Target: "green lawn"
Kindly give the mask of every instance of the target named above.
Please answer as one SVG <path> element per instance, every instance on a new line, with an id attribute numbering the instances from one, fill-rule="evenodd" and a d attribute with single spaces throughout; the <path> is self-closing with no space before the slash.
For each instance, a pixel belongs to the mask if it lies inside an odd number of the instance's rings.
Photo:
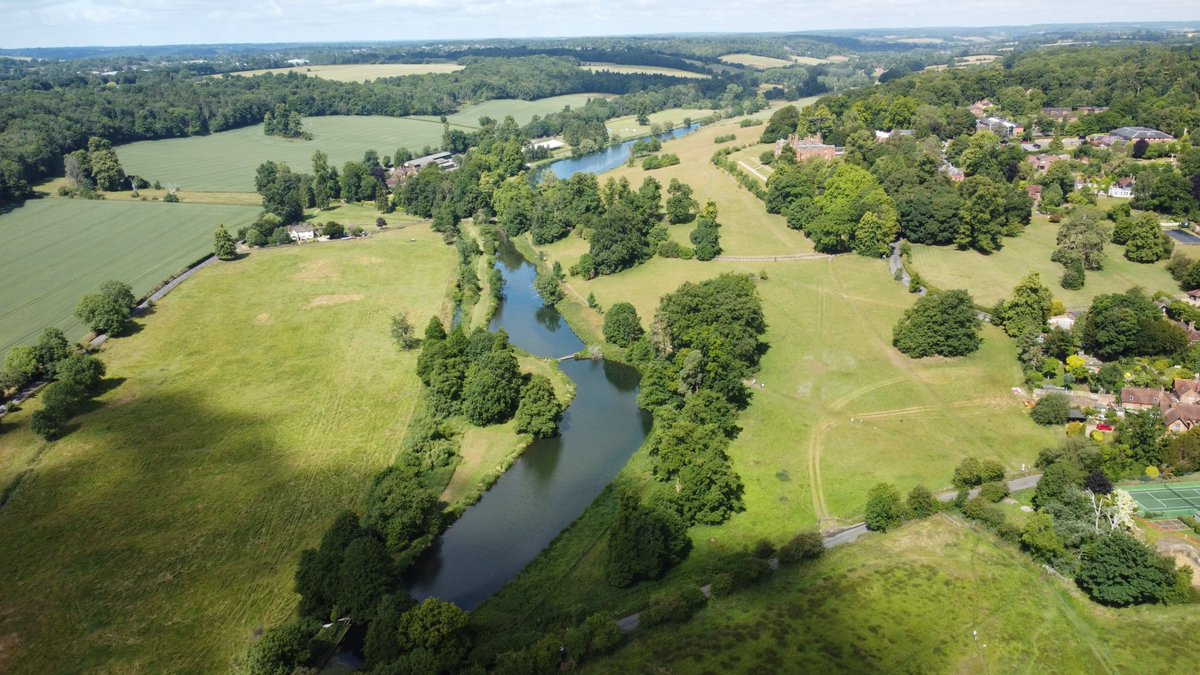
<path id="1" fill-rule="evenodd" d="M 404 146 L 417 155 L 426 146 L 440 149 L 443 129 L 438 117 L 329 116 L 305 118 L 305 128 L 314 138 L 308 141 L 263 135 L 261 124 L 207 136 L 139 142 L 118 147 L 117 152 L 127 172 L 178 186 L 188 191 L 253 192 L 256 167 L 268 159 L 287 163 L 296 171 L 311 172 L 311 155 L 317 150 L 325 151 L 331 164 L 340 168 L 346 161 L 359 161 L 367 149 L 375 149 L 381 158 Z M 566 105 L 579 106 L 598 94 L 578 94 L 529 101 L 495 100 L 468 107 L 448 117 L 449 122 L 466 130 L 477 128 L 479 117 L 489 116 L 499 121 L 510 114 L 522 125 L 534 116 L 559 111 Z"/>
<path id="2" fill-rule="evenodd" d="M 693 121 L 698 121 L 702 118 L 712 115 L 714 111 L 710 109 L 686 108 L 673 108 L 652 113 L 647 116 L 651 124 L 661 124 L 671 123 L 673 127 L 681 127 L 685 119 L 690 117 Z M 610 135 L 616 135 L 626 139 L 649 134 L 651 130 L 650 124 L 642 125 L 638 123 L 635 116 L 626 116 L 612 119 L 605 122 Z"/>
<path id="3" fill-rule="evenodd" d="M 222 222 L 232 231 L 253 221 L 261 209 L 257 207 L 122 201 L 115 195 L 105 200 L 38 199 L 0 215 L 0 237 L 6 244 L 0 248 L 0 269 L 5 270 L 5 291 L 0 296 L 0 354 L 17 344 L 31 343 L 46 326 L 58 326 L 73 340 L 83 337 L 87 329 L 72 315 L 79 298 L 94 291 L 106 280 L 117 279 L 130 284 L 136 296 L 145 294 L 211 251 L 213 231 Z"/>
<path id="4" fill-rule="evenodd" d="M 0 445 L 0 491 L 17 473 L 32 469 L 0 516 L 0 566 L 6 573 L 0 588 L 0 669 L 15 673 L 88 672 L 226 672 L 231 658 L 243 654 L 256 629 L 282 623 L 294 609 L 293 576 L 300 551 L 317 543 L 324 528 L 342 508 L 359 508 L 373 475 L 393 461 L 421 387 L 414 373 L 417 352 L 398 352 L 388 336 L 389 317 L 403 309 L 419 327 L 434 313 L 450 314 L 446 294 L 454 271 L 455 251 L 423 226 L 361 240 L 256 251 L 246 259 L 207 268 L 163 300 L 133 336 L 112 341 L 102 354 L 112 386 L 92 411 L 75 419 L 67 437 L 46 446 L 28 431 L 29 415 L 40 406 L 36 398 L 3 422 Z"/>
<path id="5" fill-rule="evenodd" d="M 1057 225 L 1050 223 L 1045 216 L 1035 215 L 1033 222 L 1021 236 L 1003 239 L 1004 248 L 997 253 L 985 255 L 972 251 L 960 251 L 952 246 L 942 247 L 913 245 L 913 268 L 930 284 L 941 289 L 966 288 L 977 302 L 988 307 L 1003 298 L 1007 298 L 1018 281 L 1029 272 L 1038 272 L 1042 280 L 1068 308 L 1086 309 L 1096 295 L 1123 292 L 1134 286 L 1140 286 L 1150 293 L 1157 291 L 1178 293 L 1178 287 L 1165 268 L 1165 263 L 1141 264 L 1128 261 L 1124 256 L 1124 247 L 1110 244 L 1106 248 L 1107 257 L 1103 271 L 1087 272 L 1085 288 L 1075 291 L 1064 290 L 1059 284 L 1064 267 L 1049 260 L 1056 246 Z"/>
<path id="6" fill-rule="evenodd" d="M 945 518 L 933 518 L 884 535 L 872 535 L 854 545 L 838 548 L 816 563 L 784 568 L 762 583 L 713 601 L 687 623 L 645 630 L 614 656 L 586 663 L 582 671 L 601 673 L 654 672 L 689 673 L 744 672 L 867 672 L 1060 673 L 1105 672 L 1179 673 L 1180 648 L 1191 642 L 1200 622 L 1192 608 L 1151 606 L 1112 611 L 1089 602 L 1066 582 L 1048 575 L 1013 546 Z"/>

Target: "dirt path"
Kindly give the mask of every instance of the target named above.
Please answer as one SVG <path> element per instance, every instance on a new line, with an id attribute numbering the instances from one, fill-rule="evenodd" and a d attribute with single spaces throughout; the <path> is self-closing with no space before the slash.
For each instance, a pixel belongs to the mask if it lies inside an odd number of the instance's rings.
<path id="1" fill-rule="evenodd" d="M 738 160 L 738 165 L 755 176 L 761 180 L 765 183 L 767 182 L 768 178 L 760 173 L 759 171 L 752 167 L 744 161 Z"/>

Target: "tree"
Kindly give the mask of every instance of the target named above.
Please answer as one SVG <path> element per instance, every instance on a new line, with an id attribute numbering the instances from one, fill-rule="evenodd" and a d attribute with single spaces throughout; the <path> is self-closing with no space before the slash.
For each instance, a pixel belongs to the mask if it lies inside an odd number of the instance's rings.
<path id="1" fill-rule="evenodd" d="M 1008 187 L 1002 183 L 985 177 L 975 176 L 963 182 L 961 191 L 965 199 L 959 213 L 960 225 L 954 242 L 959 249 L 972 248 L 982 253 L 991 253 L 999 250 L 1002 246 L 1002 238 L 1009 223 L 1009 215 L 1007 205 Z"/>
<path id="2" fill-rule="evenodd" d="M 1172 437 L 1163 451 L 1163 463 L 1173 468 L 1176 474 L 1186 474 L 1200 469 L 1200 427 L 1194 427 L 1185 433 Z"/>
<path id="3" fill-rule="evenodd" d="M 975 351 L 981 343 L 980 333 L 981 324 L 970 295 L 961 289 L 942 292 L 934 292 L 920 298 L 904 314 L 893 330 L 893 346 L 914 359 L 935 355 L 950 356 L 961 356 Z"/>
<path id="4" fill-rule="evenodd" d="M 1101 270 L 1105 261 L 1104 246 L 1111 236 L 1108 228 L 1095 210 L 1090 208 L 1077 208 L 1060 226 L 1057 236 L 1057 248 L 1050 258 L 1054 261 L 1065 264 L 1067 260 L 1079 259 L 1086 270 Z"/>
<path id="5" fill-rule="evenodd" d="M 629 347 L 645 334 L 636 311 L 632 304 L 625 302 L 619 302 L 612 305 L 604 315 L 603 333 L 606 341 L 621 347 Z"/>
<path id="6" fill-rule="evenodd" d="M 984 482 L 982 464 L 977 458 L 972 456 L 963 459 L 955 468 L 952 482 L 956 487 L 963 488 L 975 487 Z"/>
<path id="7" fill-rule="evenodd" d="M 75 315 L 95 332 L 116 335 L 120 334 L 128 324 L 130 311 L 137 305 L 130 286 L 120 281 L 109 281 L 102 284 L 98 293 L 88 295 L 81 299 L 76 308 Z"/>
<path id="8" fill-rule="evenodd" d="M 236 258 L 236 244 L 233 238 L 222 223 L 214 234 L 214 252 L 218 259 L 223 260 L 232 260 Z"/>
<path id="9" fill-rule="evenodd" d="M 33 381 L 41 371 L 35 347 L 27 346 L 18 346 L 12 348 L 5 356 L 3 369 L 0 373 L 0 388 L 20 388 Z"/>
<path id="10" fill-rule="evenodd" d="M 868 530 L 884 532 L 900 524 L 903 517 L 903 510 L 900 492 L 892 485 L 888 483 L 878 483 L 868 493 L 868 497 L 864 519 Z"/>
<path id="11" fill-rule="evenodd" d="M 1163 232 L 1158 222 L 1158 218 L 1155 214 L 1147 212 L 1139 214 L 1131 220 L 1131 225 L 1128 229 L 1125 253 L 1125 257 L 1132 261 L 1142 263 L 1150 263 L 1169 258 L 1173 250 L 1173 240 Z"/>
<path id="12" fill-rule="evenodd" d="M 395 554 L 403 553 L 411 543 L 434 530 L 439 517 L 437 512 L 438 498 L 425 488 L 416 472 L 406 467 L 393 466 L 376 476 L 368 493 L 363 525 L 381 535 L 389 551 Z"/>
<path id="13" fill-rule="evenodd" d="M 892 211 L 882 215 L 872 211 L 866 211 L 859 220 L 854 233 L 854 240 L 852 246 L 856 253 L 863 256 L 879 258 L 885 257 L 890 250 L 890 245 L 896 238 L 900 230 L 899 223 Z"/>
<path id="14" fill-rule="evenodd" d="M 64 430 L 69 419 L 69 415 L 66 409 L 60 405 L 48 405 L 43 408 L 34 412 L 31 417 L 30 429 L 45 440 L 53 440 L 59 437 Z"/>
<path id="15" fill-rule="evenodd" d="M 1013 290 L 1012 299 L 1005 304 L 1002 321 L 1005 332 L 1012 338 L 1031 331 L 1041 333 L 1045 329 L 1047 321 L 1051 315 L 1052 294 L 1049 288 L 1041 284 L 1039 273 L 1032 272 L 1023 278 Z"/>
<path id="16" fill-rule="evenodd" d="M 666 202 L 666 210 L 668 221 L 672 224 L 680 224 L 690 222 L 695 216 L 695 212 L 699 205 L 693 197 L 693 191 L 690 186 L 672 177 L 668 187 L 668 198 Z"/>
<path id="17" fill-rule="evenodd" d="M 463 387 L 463 413 L 472 424 L 484 426 L 505 421 L 513 415 L 519 403 L 521 390 L 521 377 L 516 357 L 509 348 L 487 353 L 468 369 Z"/>
<path id="18" fill-rule="evenodd" d="M 516 432 L 530 434 L 535 438 L 545 438 L 557 435 L 563 410 L 555 394 L 553 386 L 549 379 L 540 375 L 533 375 L 522 391 L 521 399 L 514 417 Z"/>
<path id="19" fill-rule="evenodd" d="M 397 632 L 400 649 L 407 652 L 422 650 L 430 654 L 440 667 L 436 670 L 452 670 L 465 654 L 469 644 L 467 633 L 468 614 L 452 603 L 430 598 L 401 615 Z"/>
<path id="20" fill-rule="evenodd" d="M 1071 464 L 1064 461 L 1057 461 L 1045 467 L 1032 499 L 1033 506 L 1039 509 L 1047 508 L 1054 503 L 1063 501 L 1066 495 L 1072 490 L 1078 491 L 1083 476 L 1081 471 Z"/>
<path id="21" fill-rule="evenodd" d="M 343 225 L 335 221 L 327 221 L 321 228 L 321 235 L 331 239 L 339 239 L 345 237 L 345 229 Z"/>
<path id="22" fill-rule="evenodd" d="M 55 327 L 49 327 L 43 330 L 33 348 L 39 376 L 52 376 L 55 372 L 59 363 L 72 354 L 68 341 L 62 331 Z"/>
<path id="23" fill-rule="evenodd" d="M 781 108 L 773 113 L 767 125 L 764 129 L 760 143 L 773 143 L 777 140 L 782 139 L 796 132 L 801 119 L 800 111 L 793 104 Z"/>
<path id="24" fill-rule="evenodd" d="M 1138 139 L 1132 146 L 1131 156 L 1135 159 L 1140 159 L 1144 157 L 1146 152 L 1149 147 L 1149 142 L 1144 139 Z"/>
<path id="25" fill-rule="evenodd" d="M 1053 517 L 1049 513 L 1040 512 L 1032 515 L 1027 521 L 1021 532 L 1021 542 L 1035 559 L 1043 563 L 1051 563 L 1065 556 L 1066 552 L 1063 540 L 1057 533 Z"/>
<path id="26" fill-rule="evenodd" d="M 1078 290 L 1084 287 L 1086 279 L 1083 261 L 1081 257 L 1072 257 L 1064 263 L 1065 269 L 1060 281 L 1060 286 L 1067 290 Z"/>
<path id="27" fill-rule="evenodd" d="M 684 558 L 690 545 L 686 525 L 676 514 L 655 504 L 643 505 L 636 494 L 622 492 L 617 496 L 618 506 L 617 516 L 608 540 L 605 568 L 605 575 L 610 584 L 618 588 L 627 586 L 644 579 L 656 579 Z"/>
<path id="28" fill-rule="evenodd" d="M 391 320 L 390 333 L 393 340 L 400 349 L 405 350 L 411 350 L 420 344 L 420 340 L 416 336 L 412 326 L 409 322 L 406 314 L 402 312 L 393 316 Z M 437 326 L 441 326 L 440 321 Z"/>
<path id="29" fill-rule="evenodd" d="M 824 538 L 818 529 L 799 533 L 779 549 L 778 558 L 781 563 L 790 563 L 813 560 L 820 558 L 825 553 Z"/>
<path id="30" fill-rule="evenodd" d="M 1096 296 L 1081 325 L 1077 326 L 1082 347 L 1086 351 L 1105 361 L 1117 360 L 1124 357 L 1154 354 L 1161 345 L 1156 325 L 1165 322 L 1160 312 L 1140 288 L 1135 288 L 1123 294 L 1108 294 Z"/>
<path id="31" fill-rule="evenodd" d="M 1092 599 L 1102 604 L 1120 607 L 1136 604 L 1162 602 L 1174 583 L 1174 564 L 1172 560 L 1159 557 L 1145 545 L 1125 533 L 1117 532 L 1086 545 L 1082 548 L 1076 582 Z"/>
<path id="32" fill-rule="evenodd" d="M 909 517 L 916 519 L 926 518 L 937 513 L 939 509 L 937 501 L 929 489 L 921 484 L 913 487 L 907 497 L 906 508 Z"/>
<path id="33" fill-rule="evenodd" d="M 109 141 L 98 137 L 91 137 L 88 141 L 88 158 L 92 179 L 98 189 L 108 191 L 117 191 L 123 189 L 126 178 L 116 153 Z"/>
<path id="34" fill-rule="evenodd" d="M 539 271 L 535 279 L 534 286 L 536 291 L 541 298 L 545 306 L 553 306 L 562 300 L 564 296 L 561 286 L 562 276 L 561 264 L 556 261 L 552 270 L 548 272 Z"/>
<path id="35" fill-rule="evenodd" d="M 58 381 L 78 391 L 84 396 L 90 396 L 96 394 L 106 372 L 106 368 L 103 362 L 91 355 L 80 353 L 75 353 L 67 357 L 56 364 L 55 375 Z"/>
<path id="36" fill-rule="evenodd" d="M 288 675 L 306 663 L 312 656 L 310 644 L 320 625 L 313 621 L 293 620 L 285 624 L 271 628 L 265 631 L 259 640 L 252 644 L 239 672 L 249 675 Z"/>
<path id="37" fill-rule="evenodd" d="M 1039 424 L 1046 425 L 1061 425 L 1066 423 L 1070 410 L 1069 398 L 1063 394 L 1049 394 L 1036 402 L 1030 412 L 1032 419 Z"/>
<path id="38" fill-rule="evenodd" d="M 353 618 L 369 618 L 377 606 L 378 599 L 392 590 L 396 573 L 387 549 L 377 538 L 369 536 L 362 536 L 351 541 L 344 549 L 338 572 L 338 609 Z"/>

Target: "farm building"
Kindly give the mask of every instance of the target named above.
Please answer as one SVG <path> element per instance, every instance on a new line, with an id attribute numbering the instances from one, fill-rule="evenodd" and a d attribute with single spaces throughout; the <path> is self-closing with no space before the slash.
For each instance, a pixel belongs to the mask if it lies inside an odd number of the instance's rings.
<path id="1" fill-rule="evenodd" d="M 445 171 L 451 171 L 458 168 L 457 164 L 453 158 L 452 153 L 443 151 L 411 160 L 403 164 L 403 168 L 416 171 L 419 171 L 429 165 L 433 164 Z"/>

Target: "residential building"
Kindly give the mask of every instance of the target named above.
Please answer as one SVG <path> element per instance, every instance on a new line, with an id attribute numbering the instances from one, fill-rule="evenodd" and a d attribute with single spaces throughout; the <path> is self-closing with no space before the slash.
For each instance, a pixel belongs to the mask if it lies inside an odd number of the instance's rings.
<path id="1" fill-rule="evenodd" d="M 1048 170 L 1053 163 L 1060 161 L 1069 161 L 1071 157 L 1067 154 L 1049 155 L 1045 154 L 1029 155 L 1025 160 L 1038 172 L 1043 173 Z"/>
<path id="2" fill-rule="evenodd" d="M 1043 191 L 1043 187 L 1039 185 L 1031 184 L 1025 186 L 1025 189 L 1033 201 L 1035 206 L 1040 205 Z"/>
<path id="3" fill-rule="evenodd" d="M 1126 411 L 1142 411 L 1162 406 L 1164 402 L 1170 402 L 1170 395 L 1163 390 L 1137 387 L 1126 387 L 1121 390 L 1120 401 Z"/>
<path id="4" fill-rule="evenodd" d="M 965 177 L 965 173 L 960 169 L 948 163 L 941 165 L 940 171 L 946 174 L 952 181 L 957 183 L 963 181 Z"/>
<path id="5" fill-rule="evenodd" d="M 1120 198 L 1129 199 L 1133 197 L 1133 188 L 1135 181 L 1133 177 L 1126 176 L 1119 179 L 1109 187 L 1108 196 L 1115 198 Z"/>
<path id="6" fill-rule="evenodd" d="M 293 241 L 300 242 L 313 241 L 316 237 L 316 231 L 312 225 L 291 225 L 286 228 L 287 233 Z"/>
<path id="7" fill-rule="evenodd" d="M 895 136 L 914 136 L 914 130 L 904 129 L 899 129 L 897 130 L 884 131 L 876 130 L 874 132 L 876 142 L 881 143 L 885 142 Z"/>
<path id="8" fill-rule="evenodd" d="M 988 109 L 994 107 L 993 103 L 986 99 L 982 99 L 972 104 L 969 108 L 970 112 L 977 118 L 983 117 Z"/>
<path id="9" fill-rule="evenodd" d="M 1188 404 L 1179 404 L 1171 407 L 1163 412 L 1163 419 L 1168 431 L 1175 433 L 1182 433 L 1190 429 L 1200 421 L 1200 405 Z"/>
<path id="10" fill-rule="evenodd" d="M 1192 290 L 1187 292 L 1184 299 L 1188 303 L 1194 306 L 1200 307 L 1200 289 Z"/>
<path id="11" fill-rule="evenodd" d="M 786 148 L 791 148 L 798 161 L 806 161 L 812 159 L 819 159 L 827 161 L 833 160 L 839 152 L 837 147 L 823 143 L 822 135 L 818 134 L 801 138 L 795 134 L 789 135 L 787 139 L 781 139 L 776 142 L 774 156 L 779 157 Z"/>
<path id="12" fill-rule="evenodd" d="M 1060 122 L 1071 122 L 1076 120 L 1083 115 L 1103 113 L 1107 111 L 1108 107 L 1084 106 L 1074 108 L 1066 107 L 1043 107 L 1040 114 Z"/>
<path id="13" fill-rule="evenodd" d="M 1175 140 L 1173 136 L 1157 130 L 1144 127 L 1122 127 L 1112 131 L 1110 135 L 1120 139 L 1125 142 L 1135 142 L 1139 140 L 1144 140 L 1150 143 L 1162 143 L 1171 142 Z"/>
<path id="14" fill-rule="evenodd" d="M 976 132 L 983 131 L 990 131 L 1000 138 L 1003 139 L 1022 135 L 1024 128 L 1011 121 L 996 117 L 987 117 L 976 121 Z"/>

